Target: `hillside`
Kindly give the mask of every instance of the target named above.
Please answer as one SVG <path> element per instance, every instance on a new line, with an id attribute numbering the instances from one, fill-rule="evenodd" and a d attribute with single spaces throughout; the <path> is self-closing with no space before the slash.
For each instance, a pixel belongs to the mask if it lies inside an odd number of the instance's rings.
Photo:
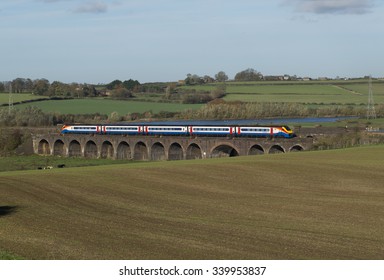
<path id="1" fill-rule="evenodd" d="M 0 257 L 4 251 L 28 259 L 382 259 L 384 246 L 384 187 L 384 167 L 382 159 L 384 145 L 352 149 L 207 160 L 147 163 L 47 170 L 0 172 Z"/>

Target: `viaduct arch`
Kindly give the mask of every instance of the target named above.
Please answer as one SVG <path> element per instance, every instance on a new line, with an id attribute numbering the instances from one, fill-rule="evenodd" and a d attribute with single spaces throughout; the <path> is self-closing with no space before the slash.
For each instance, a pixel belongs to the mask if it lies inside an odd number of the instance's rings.
<path id="1" fill-rule="evenodd" d="M 34 153 L 42 155 L 54 155 L 70 157 L 103 158 L 126 160 L 139 160 L 143 161 L 150 160 L 186 160 L 196 159 L 253 155 L 294 152 L 309 150 L 313 147 L 313 138 L 294 138 L 290 139 L 276 138 L 272 139 L 246 138 L 196 137 L 185 137 L 165 136 L 161 137 L 151 136 L 131 136 L 109 135 L 70 135 L 46 134 L 44 135 L 33 135 L 33 141 Z"/>

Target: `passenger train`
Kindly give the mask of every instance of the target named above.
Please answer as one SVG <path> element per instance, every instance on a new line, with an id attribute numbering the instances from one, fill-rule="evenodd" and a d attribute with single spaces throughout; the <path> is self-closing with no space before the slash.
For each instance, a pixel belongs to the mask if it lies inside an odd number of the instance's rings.
<path id="1" fill-rule="evenodd" d="M 219 136 L 224 137 L 228 136 L 233 137 L 276 137 L 291 138 L 295 136 L 292 130 L 287 125 L 279 126 L 257 126 L 249 125 L 245 126 L 235 125 L 158 125 L 146 124 L 124 125 L 107 124 L 101 125 L 100 124 L 92 125 L 69 124 L 63 126 L 61 130 L 61 134 L 93 134 L 116 135 L 152 135 L 195 136 Z"/>

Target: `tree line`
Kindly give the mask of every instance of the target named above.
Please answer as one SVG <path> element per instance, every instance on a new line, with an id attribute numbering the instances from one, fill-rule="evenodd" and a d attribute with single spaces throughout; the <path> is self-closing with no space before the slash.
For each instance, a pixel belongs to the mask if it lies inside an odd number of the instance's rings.
<path id="1" fill-rule="evenodd" d="M 201 76 L 200 76 L 196 74 L 187 74 L 187 76 L 184 80 L 185 85 L 196 85 L 208 83 L 218 82 L 220 83 L 228 81 L 229 79 L 228 75 L 223 71 L 220 71 L 216 74 L 215 74 L 214 78 L 207 75 Z M 263 75 L 258 71 L 252 68 L 249 68 L 244 70 L 237 73 L 234 78 L 234 81 L 258 81 L 263 79 Z"/>
<path id="2" fill-rule="evenodd" d="M 94 85 L 87 84 L 71 83 L 69 84 L 57 81 L 51 83 L 46 79 L 38 79 L 32 80 L 28 78 L 17 78 L 13 80 L 1 83 L 0 84 L 0 92 L 24 93 L 32 93 L 36 95 L 47 96 L 53 96 L 76 97 L 87 97 L 96 96 L 98 93 Z"/>
<path id="3" fill-rule="evenodd" d="M 117 79 L 105 85 L 95 85 L 84 83 L 65 83 L 58 81 L 54 81 L 51 83 L 45 78 L 33 80 L 29 78 L 17 78 L 12 81 L 0 82 L 0 92 L 9 92 L 10 90 L 14 93 L 31 93 L 44 96 L 61 96 L 79 98 L 85 97 L 108 96 L 119 98 L 128 98 L 132 97 L 134 93 L 144 93 L 148 92 L 155 93 L 166 93 L 166 90 L 170 83 L 149 83 L 141 84 L 139 81 L 131 79 L 123 81 Z M 196 74 L 187 74 L 187 76 L 182 83 L 188 85 L 197 85 L 209 83 L 224 83 L 230 79 L 224 71 L 220 71 L 212 77 L 208 75 L 200 76 Z M 260 72 L 252 68 L 249 68 L 237 73 L 234 78 L 234 81 L 257 81 L 265 78 Z"/>
<path id="4" fill-rule="evenodd" d="M 107 95 L 107 91 L 111 96 L 122 97 L 131 97 L 133 92 L 137 92 L 142 90 L 141 84 L 136 80 L 129 79 L 125 81 L 115 80 L 104 86 L 96 86 L 91 84 L 71 83 L 64 83 L 59 81 L 55 81 L 51 83 L 46 79 L 38 79 L 32 80 L 28 78 L 16 78 L 14 80 L 0 83 L 0 92 L 25 93 L 31 93 L 44 96 L 54 96 L 77 97 L 79 98 L 84 97 L 91 97 Z"/>

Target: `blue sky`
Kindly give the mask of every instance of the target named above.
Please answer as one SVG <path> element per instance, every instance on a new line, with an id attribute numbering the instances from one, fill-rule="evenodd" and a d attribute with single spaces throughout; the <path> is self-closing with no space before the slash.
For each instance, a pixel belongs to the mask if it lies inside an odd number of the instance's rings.
<path id="1" fill-rule="evenodd" d="M 280 75 L 284 74 L 314 77 L 358 77 L 370 74 L 375 77 L 384 77 L 384 38 L 383 34 L 384 18 L 384 1 L 376 0 L 158 0 L 1 0 L 0 5 L 0 81 L 12 80 L 18 77 L 35 79 L 44 78 L 52 81 L 91 83 L 107 83 L 115 79 L 126 80 L 132 78 L 141 82 L 174 81 L 185 78 L 188 73 L 213 76 L 223 70 L 231 79 L 238 72 L 251 67 L 265 75 Z"/>

